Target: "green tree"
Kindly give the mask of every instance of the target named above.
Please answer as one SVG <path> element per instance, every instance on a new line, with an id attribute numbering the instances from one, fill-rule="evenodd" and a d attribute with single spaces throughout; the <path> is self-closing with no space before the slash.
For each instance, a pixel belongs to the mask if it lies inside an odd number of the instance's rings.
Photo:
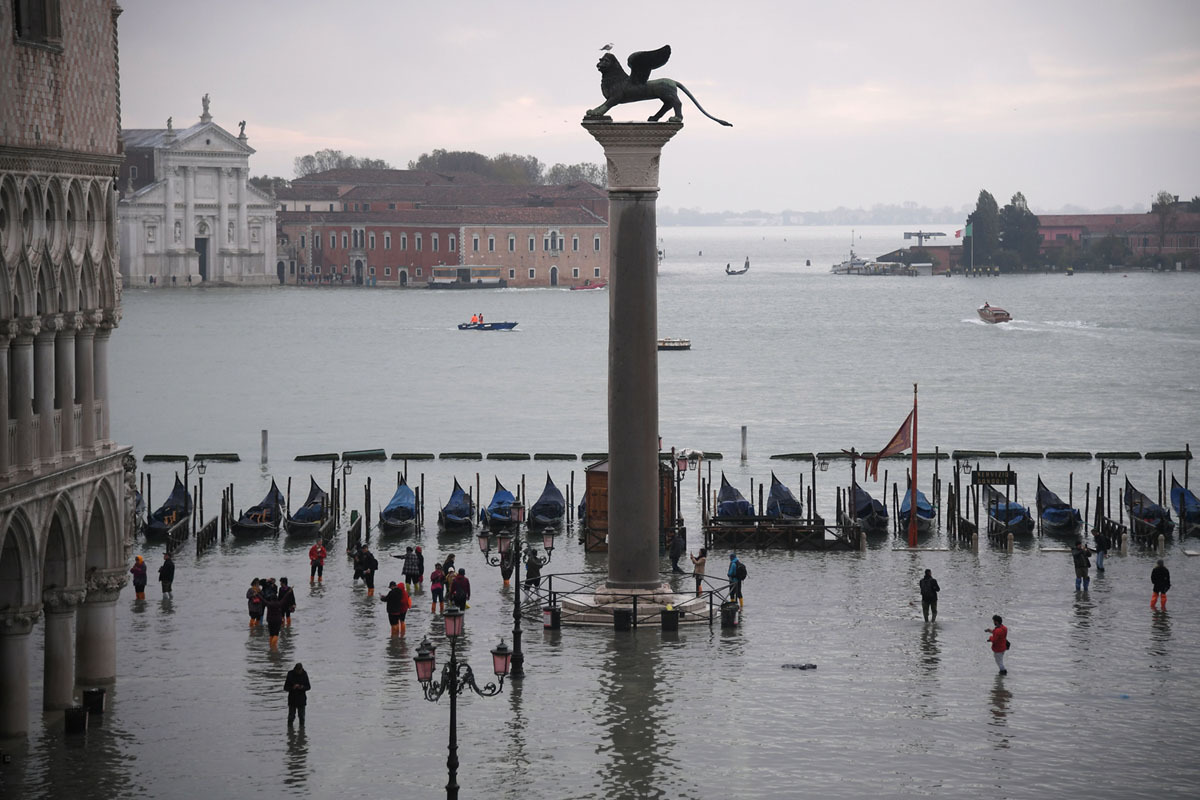
<path id="1" fill-rule="evenodd" d="M 392 169 L 391 165 L 384 159 L 362 158 L 346 154 L 339 150 L 325 149 L 312 154 L 296 157 L 294 161 L 294 171 L 297 178 L 334 169 Z"/>
<path id="2" fill-rule="evenodd" d="M 1158 254 L 1161 255 L 1165 244 L 1165 238 L 1168 231 L 1174 229 L 1177 215 L 1177 198 L 1169 192 L 1164 190 L 1157 193 L 1150 212 L 1156 216 L 1159 233 L 1158 248 Z"/>
<path id="3" fill-rule="evenodd" d="M 1124 240 L 1113 235 L 1109 235 L 1095 242 L 1088 248 L 1087 259 L 1089 265 L 1096 269 L 1104 269 L 1111 265 L 1125 265 L 1130 257 L 1130 251 Z"/>
<path id="4" fill-rule="evenodd" d="M 980 190 L 976 208 L 968 217 L 967 221 L 971 228 L 972 235 L 964 240 L 964 259 L 968 266 L 992 263 L 999 246 L 999 209 L 994 197 L 985 190 Z"/>
<path id="5" fill-rule="evenodd" d="M 490 177 L 490 159 L 482 154 L 472 151 L 448 151 L 444 149 L 436 149 L 429 153 L 423 154 L 416 159 L 408 161 L 408 169 L 435 172 L 467 172 Z"/>
<path id="6" fill-rule="evenodd" d="M 588 182 L 602 187 L 607 185 L 607 175 L 605 167 L 600 164 L 585 162 L 570 165 L 561 163 L 556 164 L 546 171 L 544 182 L 550 185 L 562 185 L 583 182 Z"/>
<path id="7" fill-rule="evenodd" d="M 290 180 L 277 176 L 270 176 L 265 175 L 252 177 L 247 180 L 249 184 L 265 192 L 269 193 L 273 196 L 278 196 L 279 190 L 289 188 L 291 184 Z"/>
<path id="8" fill-rule="evenodd" d="M 1016 254 L 1023 268 L 1027 269 L 1038 264 L 1041 244 L 1040 223 L 1037 217 L 1029 209 L 1026 199 L 1021 192 L 1017 192 L 999 213 L 1000 242 L 1003 249 Z"/>

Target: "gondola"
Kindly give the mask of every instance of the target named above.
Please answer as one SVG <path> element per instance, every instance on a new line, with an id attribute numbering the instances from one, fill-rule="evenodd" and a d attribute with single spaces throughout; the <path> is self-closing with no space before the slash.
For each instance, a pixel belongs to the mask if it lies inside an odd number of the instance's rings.
<path id="1" fill-rule="evenodd" d="M 286 516 L 283 524 L 287 534 L 305 537 L 315 536 L 320 530 L 329 512 L 329 499 L 327 493 L 319 487 L 314 478 L 310 477 L 310 490 L 307 498 L 302 506 L 293 514 Z"/>
<path id="2" fill-rule="evenodd" d="M 721 486 L 717 496 L 715 519 L 718 522 L 736 522 L 744 518 L 755 516 L 753 505 L 743 497 L 740 491 L 730 485 L 722 472 Z"/>
<path id="3" fill-rule="evenodd" d="M 378 524 L 381 535 L 391 534 L 396 535 L 408 534 L 415 531 L 417 513 L 415 493 L 402 478 L 395 492 L 387 505 L 381 510 Z"/>
<path id="4" fill-rule="evenodd" d="M 473 526 L 472 517 L 472 502 L 455 478 L 453 491 L 447 504 L 439 511 L 438 522 L 443 529 L 451 531 L 471 530 Z"/>
<path id="5" fill-rule="evenodd" d="M 1045 534 L 1072 539 L 1076 537 L 1082 524 L 1082 519 L 1079 511 L 1063 501 L 1046 487 L 1039 476 L 1036 501 L 1037 513 L 1041 531 Z"/>
<path id="6" fill-rule="evenodd" d="M 1125 484 L 1124 502 L 1129 515 L 1131 530 L 1134 536 L 1144 537 L 1170 534 L 1174 528 L 1174 522 L 1169 512 L 1160 505 L 1153 502 L 1145 495 L 1134 488 L 1127 476 Z"/>
<path id="7" fill-rule="evenodd" d="M 875 499 L 855 482 L 852 486 L 851 500 L 854 518 L 865 533 L 870 534 L 886 534 L 889 526 L 889 517 L 885 503 Z"/>
<path id="8" fill-rule="evenodd" d="M 918 535 L 932 532 L 936 517 L 934 509 L 922 491 L 917 490 L 916 495 L 916 518 Z M 912 509 L 912 491 L 907 489 L 901 503 L 898 518 L 901 533 L 907 531 Z"/>
<path id="9" fill-rule="evenodd" d="M 750 262 L 747 256 L 744 266 L 739 270 L 732 270 L 730 264 L 726 264 L 725 273 L 728 275 L 738 275 L 745 274 L 750 269 Z"/>
<path id="10" fill-rule="evenodd" d="M 1180 484 L 1172 474 L 1171 503 L 1179 518 L 1181 534 L 1186 535 L 1192 531 L 1200 530 L 1200 499 L 1190 490 Z"/>
<path id="11" fill-rule="evenodd" d="M 548 472 L 545 486 L 540 496 L 529 509 L 528 524 L 530 528 L 542 528 L 560 526 L 565 516 L 565 500 L 562 493 L 554 483 Z"/>
<path id="12" fill-rule="evenodd" d="M 494 530 L 510 527 L 514 523 L 512 517 L 512 506 L 515 501 L 513 494 L 503 487 L 497 478 L 493 497 L 488 506 L 480 510 L 479 518 L 481 523 Z"/>
<path id="13" fill-rule="evenodd" d="M 766 516 L 782 522 L 797 522 L 804 518 L 804 508 L 802 503 L 796 499 L 790 489 L 779 480 L 772 471 L 771 480 L 771 485 L 766 505 Z"/>
<path id="14" fill-rule="evenodd" d="M 159 541 L 167 539 L 172 529 L 181 522 L 189 518 L 192 510 L 192 499 L 181 479 L 176 474 L 174 487 L 164 504 L 152 513 L 142 528 L 143 534 L 148 541 Z"/>
<path id="15" fill-rule="evenodd" d="M 234 537 L 244 539 L 252 539 L 278 535 L 282 522 L 284 497 L 273 480 L 270 490 L 260 503 L 244 511 L 231 526 L 231 532 Z"/>
<path id="16" fill-rule="evenodd" d="M 1013 499 L 1006 499 L 1005 495 L 991 486 L 987 486 L 987 511 L 989 533 L 1011 533 L 1015 536 L 1023 537 L 1032 535 L 1035 527 L 1033 518 L 1028 508 L 1018 503 Z"/>

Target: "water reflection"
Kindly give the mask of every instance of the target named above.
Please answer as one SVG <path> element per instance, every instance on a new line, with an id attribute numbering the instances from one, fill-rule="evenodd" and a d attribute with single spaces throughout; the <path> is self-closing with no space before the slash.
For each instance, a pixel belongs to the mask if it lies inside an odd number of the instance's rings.
<path id="1" fill-rule="evenodd" d="M 941 650 L 938 641 L 938 626 L 934 623 L 924 624 L 920 638 L 920 665 L 924 673 L 931 676 L 935 674 L 941 660 Z"/>
<path id="2" fill-rule="evenodd" d="M 605 787 L 604 797 L 659 798 L 673 796 L 666 791 L 678 766 L 678 760 L 673 756 L 675 736 L 673 732 L 661 726 L 660 719 L 667 717 L 664 707 L 666 701 L 658 678 L 662 669 L 660 648 L 639 646 L 637 633 L 613 637 L 607 644 L 599 680 L 602 700 L 599 717 L 603 738 L 597 748 L 600 759 L 599 783 Z"/>
<path id="3" fill-rule="evenodd" d="M 284 760 L 285 770 L 283 781 L 285 786 L 296 789 L 306 787 L 310 775 L 310 770 L 308 764 L 308 745 L 305 729 L 302 725 L 296 728 L 289 726 L 287 730 L 287 747 Z"/>
<path id="4" fill-rule="evenodd" d="M 1013 695 L 1007 688 L 1004 677 L 997 675 L 990 692 L 990 709 L 991 719 L 988 724 L 992 729 L 989 734 L 994 748 L 999 749 L 1008 749 L 1011 745 L 1011 736 L 1007 729 L 1007 718 L 1010 712 L 1009 707 Z"/>
<path id="5" fill-rule="evenodd" d="M 1152 611 L 1150 641 L 1146 652 L 1157 661 L 1151 664 L 1151 668 L 1164 671 L 1170 671 L 1169 650 L 1168 646 L 1171 642 L 1172 637 L 1170 616 L 1168 611 Z"/>

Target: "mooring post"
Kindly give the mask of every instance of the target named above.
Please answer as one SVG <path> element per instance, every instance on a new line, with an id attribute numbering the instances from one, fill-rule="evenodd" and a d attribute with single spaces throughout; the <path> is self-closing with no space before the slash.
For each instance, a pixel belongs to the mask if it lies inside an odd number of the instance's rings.
<path id="1" fill-rule="evenodd" d="M 1006 552 L 1011 555 L 1014 551 L 1014 535 L 1010 530 L 1006 537 Z"/>
<path id="2" fill-rule="evenodd" d="M 261 429 L 261 465 L 265 467 L 268 463 L 268 429 Z"/>
<path id="3" fill-rule="evenodd" d="M 1128 555 L 1128 544 L 1129 536 L 1128 532 L 1120 532 L 1120 553 L 1123 557 Z"/>
<path id="4" fill-rule="evenodd" d="M 748 458 L 747 435 L 747 425 L 741 425 L 741 460 L 744 464 Z"/>
<path id="5" fill-rule="evenodd" d="M 365 535 L 368 542 L 370 541 L 371 519 L 371 485 L 372 479 L 368 475 L 365 487 L 364 506 L 364 525 Z"/>
<path id="6" fill-rule="evenodd" d="M 975 528 L 971 534 L 971 548 L 973 552 L 977 554 L 979 551 L 979 545 L 978 528 Z"/>
<path id="7" fill-rule="evenodd" d="M 1160 533 L 1157 538 L 1157 553 L 1161 556 L 1165 554 L 1165 535 Z"/>

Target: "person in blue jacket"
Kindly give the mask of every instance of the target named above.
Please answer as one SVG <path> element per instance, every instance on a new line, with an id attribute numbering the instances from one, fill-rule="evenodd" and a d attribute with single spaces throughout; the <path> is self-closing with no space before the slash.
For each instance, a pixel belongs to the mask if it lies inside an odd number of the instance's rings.
<path id="1" fill-rule="evenodd" d="M 736 599 L 740 606 L 744 605 L 744 600 L 742 590 L 742 585 L 745 574 L 745 568 L 738 559 L 736 553 L 731 552 L 729 556 L 730 560 L 727 576 L 730 582 L 730 586 L 729 601 Z"/>

